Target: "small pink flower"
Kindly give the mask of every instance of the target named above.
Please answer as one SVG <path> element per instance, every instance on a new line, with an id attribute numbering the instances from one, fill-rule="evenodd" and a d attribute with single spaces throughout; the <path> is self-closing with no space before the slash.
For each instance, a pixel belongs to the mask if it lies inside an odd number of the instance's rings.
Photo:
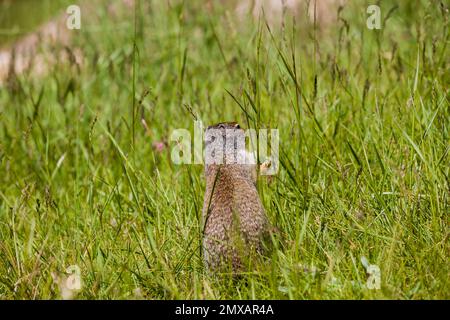
<path id="1" fill-rule="evenodd" d="M 156 151 L 160 153 L 164 151 L 165 147 L 165 146 L 164 142 L 156 141 L 158 142 L 153 142 L 152 145 L 153 149 Z"/>

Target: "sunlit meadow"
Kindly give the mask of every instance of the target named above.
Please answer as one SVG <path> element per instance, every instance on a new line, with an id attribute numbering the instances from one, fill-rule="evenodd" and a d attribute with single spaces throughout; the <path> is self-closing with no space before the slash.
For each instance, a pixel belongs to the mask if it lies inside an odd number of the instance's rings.
<path id="1" fill-rule="evenodd" d="M 325 7 L 326 21 L 311 16 L 307 9 L 252 12 L 251 8 L 237 10 L 238 1 L 79 1 L 82 28 L 64 31 L 64 43 L 40 41 L 31 64 L 20 73 L 9 68 L 0 86 L 0 299 L 397 299 L 450 298 L 449 269 L 449 61 L 448 4 L 443 1 L 342 1 L 342 6 Z M 171 159 L 171 132 L 181 127 L 193 132 L 196 118 L 207 125 L 223 121 L 237 121 L 245 128 L 278 128 L 281 142 L 278 175 L 258 177 L 258 190 L 271 224 L 279 230 L 272 251 L 263 264 L 237 278 L 205 272 L 200 250 L 203 224 L 201 214 L 205 184 L 202 165 L 175 165 Z M 0 48 L 7 51 L 24 36 L 12 24 L 23 25 L 27 34 L 52 17 L 63 16 L 69 1 L 61 1 L 51 9 L 38 6 L 26 16 L 9 1 L 0 1 Z M 367 7 L 373 3 L 381 7 L 381 29 L 369 29 Z M 379 269 L 379 287 L 373 278 Z M 16 11 L 16 19 L 4 20 Z"/>

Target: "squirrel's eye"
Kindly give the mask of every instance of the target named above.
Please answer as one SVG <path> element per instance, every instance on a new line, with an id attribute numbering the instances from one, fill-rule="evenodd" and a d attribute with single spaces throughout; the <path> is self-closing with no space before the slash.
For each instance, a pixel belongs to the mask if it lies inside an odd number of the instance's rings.
<path id="1" fill-rule="evenodd" d="M 224 124 L 219 124 L 218 128 L 221 129 L 225 129 L 225 128 Z"/>
<path id="2" fill-rule="evenodd" d="M 235 126 L 236 129 L 240 129 L 240 125 L 236 123 Z"/>

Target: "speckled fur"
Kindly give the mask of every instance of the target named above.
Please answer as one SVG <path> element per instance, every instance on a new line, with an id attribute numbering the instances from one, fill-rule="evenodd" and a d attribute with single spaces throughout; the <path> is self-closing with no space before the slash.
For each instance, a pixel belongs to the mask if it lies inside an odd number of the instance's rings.
<path id="1" fill-rule="evenodd" d="M 223 270 L 231 267 L 232 271 L 239 271 L 245 266 L 245 262 L 253 255 L 263 252 L 263 239 L 267 236 L 269 227 L 268 221 L 257 191 L 253 174 L 254 166 L 243 164 L 210 164 L 205 167 L 206 187 L 203 210 L 204 228 L 203 250 L 206 267 L 210 270 Z M 232 123 L 225 124 L 227 128 L 237 125 Z M 208 128 L 216 128 L 220 125 L 216 125 Z"/>

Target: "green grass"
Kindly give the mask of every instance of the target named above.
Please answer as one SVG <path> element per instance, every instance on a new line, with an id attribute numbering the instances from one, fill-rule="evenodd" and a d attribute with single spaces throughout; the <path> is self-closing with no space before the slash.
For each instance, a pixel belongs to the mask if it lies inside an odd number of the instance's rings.
<path id="1" fill-rule="evenodd" d="M 80 266 L 83 285 L 79 299 L 128 299 L 141 295 L 148 299 L 374 299 L 400 299 L 449 298 L 449 110 L 448 10 L 438 1 L 400 1 L 395 11 L 389 1 L 381 1 L 383 30 L 366 29 L 367 1 L 353 1 L 340 11 L 341 20 L 320 32 L 300 13 L 295 24 L 288 14 L 283 26 L 271 24 L 270 32 L 263 19 L 239 21 L 230 9 L 218 7 L 208 13 L 202 1 L 142 1 L 134 21 L 132 9 L 120 11 L 116 18 L 107 15 L 104 5 L 89 13 L 80 31 L 74 31 L 73 48 L 81 48 L 86 60 L 81 66 L 58 63 L 44 76 L 19 75 L 0 90 L 0 299 L 52 299 L 61 297 L 58 288 L 53 282 L 52 273 L 64 272 L 71 264 Z M 202 165 L 174 165 L 170 159 L 170 133 L 177 128 L 194 129 L 192 113 L 207 125 L 220 121 L 238 121 L 243 127 L 280 129 L 280 172 L 270 180 L 260 176 L 257 186 L 271 223 L 284 233 L 267 263 L 235 282 L 225 275 L 215 277 L 205 274 L 199 248 L 202 233 L 201 212 L 205 184 Z M 381 290 L 366 289 L 367 276 L 361 257 L 381 268 Z M 169 146 L 161 153 L 152 149 L 152 142 L 165 141 Z M 142 115 L 148 126 L 148 131 L 140 124 Z"/>

